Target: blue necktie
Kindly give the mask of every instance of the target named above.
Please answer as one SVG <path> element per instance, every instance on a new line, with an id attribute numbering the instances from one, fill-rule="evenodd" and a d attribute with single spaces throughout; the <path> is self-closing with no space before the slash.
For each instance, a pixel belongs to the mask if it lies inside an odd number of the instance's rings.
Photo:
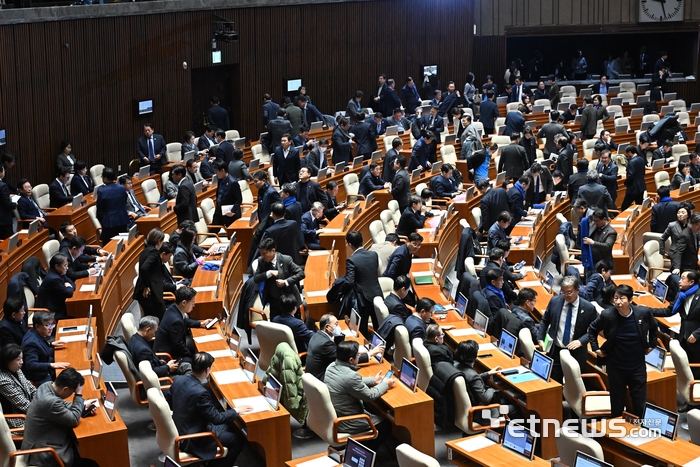
<path id="1" fill-rule="evenodd" d="M 152 139 L 149 138 L 148 142 L 149 148 L 149 158 L 151 162 L 154 162 L 155 160 L 155 156 L 153 143 Z"/>
<path id="2" fill-rule="evenodd" d="M 573 304 L 569 303 L 564 330 L 564 335 L 562 338 L 562 342 L 564 346 L 568 345 L 570 341 L 571 330 L 572 320 L 573 308 Z"/>

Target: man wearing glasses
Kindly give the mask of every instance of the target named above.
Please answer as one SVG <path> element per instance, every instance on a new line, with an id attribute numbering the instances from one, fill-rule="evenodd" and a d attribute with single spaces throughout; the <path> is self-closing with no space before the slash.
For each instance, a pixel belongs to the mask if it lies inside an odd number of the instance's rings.
<path id="1" fill-rule="evenodd" d="M 454 358 L 453 352 L 444 342 L 445 332 L 436 324 L 429 324 L 426 329 L 426 336 L 424 344 L 429 353 L 432 366 L 440 362 L 446 362 L 452 365 Z"/>
<path id="2" fill-rule="evenodd" d="M 53 313 L 38 311 L 33 314 L 33 328 L 26 333 L 22 341 L 22 346 L 24 361 L 22 369 L 25 375 L 35 386 L 39 387 L 42 383 L 55 380 L 56 376 L 55 369 L 66 369 L 71 365 L 67 362 L 54 362 L 54 346 L 63 345 L 58 340 L 50 344 L 48 340 L 55 327 L 55 319 Z"/>
<path id="3" fill-rule="evenodd" d="M 579 291 L 580 283 L 578 278 L 573 276 L 565 276 L 561 283 L 560 295 L 554 296 L 550 301 L 540 323 L 537 336 L 540 348 L 545 351 L 554 361 L 551 378 L 561 383 L 563 382 L 563 373 L 560 360 L 560 353 L 563 348 L 567 348 L 578 362 L 581 368 L 585 368 L 588 344 L 589 340 L 588 327 L 598 316 L 595 307 L 589 302 L 579 297 Z M 548 335 L 552 343 L 546 347 L 544 343 L 545 335 Z"/>

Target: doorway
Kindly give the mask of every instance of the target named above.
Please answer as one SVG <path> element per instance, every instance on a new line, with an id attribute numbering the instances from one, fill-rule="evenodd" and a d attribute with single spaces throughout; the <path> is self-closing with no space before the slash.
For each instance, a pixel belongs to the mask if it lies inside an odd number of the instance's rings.
<path id="1" fill-rule="evenodd" d="M 192 127 L 198 137 L 204 130 L 204 124 L 207 112 L 210 106 L 211 96 L 218 96 L 221 105 L 229 114 L 231 129 L 240 129 L 239 113 L 234 111 L 234 105 L 240 104 L 240 74 L 238 65 L 223 65 L 201 68 L 192 69 Z"/>

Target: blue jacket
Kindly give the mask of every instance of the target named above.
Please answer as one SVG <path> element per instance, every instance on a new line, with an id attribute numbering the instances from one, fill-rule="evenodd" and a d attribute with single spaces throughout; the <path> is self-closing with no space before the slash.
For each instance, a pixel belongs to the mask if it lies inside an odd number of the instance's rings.
<path id="1" fill-rule="evenodd" d="M 413 343 L 412 342 L 414 338 L 419 338 L 423 341 L 425 338 L 425 332 L 429 324 L 435 324 L 435 321 L 431 318 L 429 322 L 425 323 L 417 314 L 413 314 L 406 319 L 405 324 L 409 334 L 409 342 Z"/>
<path id="2" fill-rule="evenodd" d="M 428 170 L 429 157 L 430 153 L 428 144 L 422 136 L 414 145 L 408 169 L 410 173 L 421 165 L 423 171 Z"/>
<path id="3" fill-rule="evenodd" d="M 645 175 L 646 164 L 644 158 L 638 155 L 636 155 L 629 161 L 627 169 L 627 175 L 624 183 L 627 188 L 627 193 L 632 194 L 641 194 L 646 190 Z"/>
<path id="4" fill-rule="evenodd" d="M 126 210 L 127 194 L 124 188 L 120 185 L 116 183 L 109 183 L 98 190 L 96 209 L 96 215 L 103 228 L 112 228 L 123 227 L 126 232 L 126 227 L 129 223 L 129 219 Z"/>
<path id="5" fill-rule="evenodd" d="M 454 183 L 454 181 L 445 177 L 441 174 L 442 175 L 435 176 L 431 178 L 430 185 L 431 189 L 436 197 L 450 197 L 459 191 L 458 190 Z"/>
<path id="6" fill-rule="evenodd" d="M 408 275 L 412 264 L 412 255 L 408 249 L 407 245 L 404 244 L 394 250 L 390 257 L 386 268 L 382 276 L 394 279 L 401 275 Z"/>
<path id="7" fill-rule="evenodd" d="M 308 328 L 303 321 L 289 314 L 282 314 L 275 316 L 271 321 L 278 324 L 283 324 L 289 327 L 292 331 L 297 349 L 298 352 L 302 352 L 307 351 L 308 343 L 314 334 L 315 333 Z"/>
<path id="8" fill-rule="evenodd" d="M 488 240 L 487 251 L 489 254 L 491 250 L 496 247 L 497 242 L 504 239 L 506 240 L 509 238 L 506 233 L 504 229 L 496 222 L 488 229 Z"/>
<path id="9" fill-rule="evenodd" d="M 319 243 L 319 239 L 318 235 L 316 231 L 320 229 L 318 222 L 312 215 L 309 210 L 302 215 L 301 220 L 301 231 L 304 238 L 304 242 L 308 245 L 309 244 L 315 244 Z"/>
<path id="10" fill-rule="evenodd" d="M 497 104 L 493 101 L 487 100 L 483 101 L 480 105 L 480 115 L 479 120 L 483 125 L 485 129 L 495 129 L 495 120 L 499 117 L 499 113 Z"/>
<path id="11" fill-rule="evenodd" d="M 603 287 L 609 283 L 609 281 L 606 283 L 600 273 L 593 273 L 589 278 L 586 284 L 585 289 L 580 289 L 580 296 L 584 298 L 589 301 L 593 301 L 600 302 L 601 298 L 601 292 Z"/>
<path id="12" fill-rule="evenodd" d="M 191 361 L 192 354 L 186 345 L 186 338 L 190 333 L 190 328 L 200 328 L 200 322 L 189 318 L 183 318 L 182 313 L 175 303 L 166 309 L 165 313 L 156 333 L 156 337 L 154 347 L 154 352 L 167 352 L 175 360 L 182 358 Z"/>
<path id="13" fill-rule="evenodd" d="M 137 333 L 133 335 L 128 344 L 129 350 L 137 367 L 141 361 L 149 361 L 153 370 L 159 378 L 162 377 L 168 376 L 169 372 L 169 368 L 166 362 L 162 360 L 157 356 L 148 343 L 140 334 Z"/>
<path id="14" fill-rule="evenodd" d="M 282 200 L 279 194 L 273 187 L 268 184 L 266 184 L 263 188 L 258 191 L 258 217 L 261 221 L 268 217 L 271 211 L 271 205 Z"/>
<path id="15" fill-rule="evenodd" d="M 382 178 L 373 176 L 371 173 L 367 173 L 362 179 L 360 184 L 359 193 L 365 196 L 374 191 L 379 190 L 384 188 L 384 182 Z"/>
<path id="16" fill-rule="evenodd" d="M 54 361 L 54 350 L 46 340 L 33 329 L 31 329 L 25 335 L 22 341 L 22 346 L 24 362 L 22 370 L 26 377 L 36 385 L 37 387 L 43 383 L 55 379 L 55 370 L 50 366 Z"/>
<path id="17" fill-rule="evenodd" d="M 46 213 L 42 211 L 40 212 L 32 201 L 34 201 L 27 196 L 21 195 L 17 203 L 17 209 L 21 219 L 34 219 L 38 217 L 42 217 L 46 218 Z"/>
<path id="18" fill-rule="evenodd" d="M 39 288 L 36 303 L 37 308 L 47 308 L 54 314 L 56 319 L 63 319 L 68 318 L 65 301 L 66 299 L 72 297 L 75 290 L 75 284 L 68 276 L 60 276 L 54 269 L 50 269 Z M 70 284 L 70 287 L 65 286 L 66 283 Z"/>

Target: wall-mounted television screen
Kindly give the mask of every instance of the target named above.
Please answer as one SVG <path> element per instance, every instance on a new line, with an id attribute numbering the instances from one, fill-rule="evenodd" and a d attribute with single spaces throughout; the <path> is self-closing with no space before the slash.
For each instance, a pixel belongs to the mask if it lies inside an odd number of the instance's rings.
<path id="1" fill-rule="evenodd" d="M 137 115 L 147 115 L 153 113 L 153 99 L 143 99 L 135 101 L 135 109 Z"/>
<path id="2" fill-rule="evenodd" d="M 2 146 L 6 145 L 7 141 L 6 140 L 6 129 L 4 128 L 0 128 L 0 146 Z"/>
<path id="3" fill-rule="evenodd" d="M 302 80 L 300 79 L 289 79 L 291 80 L 287 80 L 287 87 L 286 91 L 289 92 L 296 92 L 302 85 Z"/>

